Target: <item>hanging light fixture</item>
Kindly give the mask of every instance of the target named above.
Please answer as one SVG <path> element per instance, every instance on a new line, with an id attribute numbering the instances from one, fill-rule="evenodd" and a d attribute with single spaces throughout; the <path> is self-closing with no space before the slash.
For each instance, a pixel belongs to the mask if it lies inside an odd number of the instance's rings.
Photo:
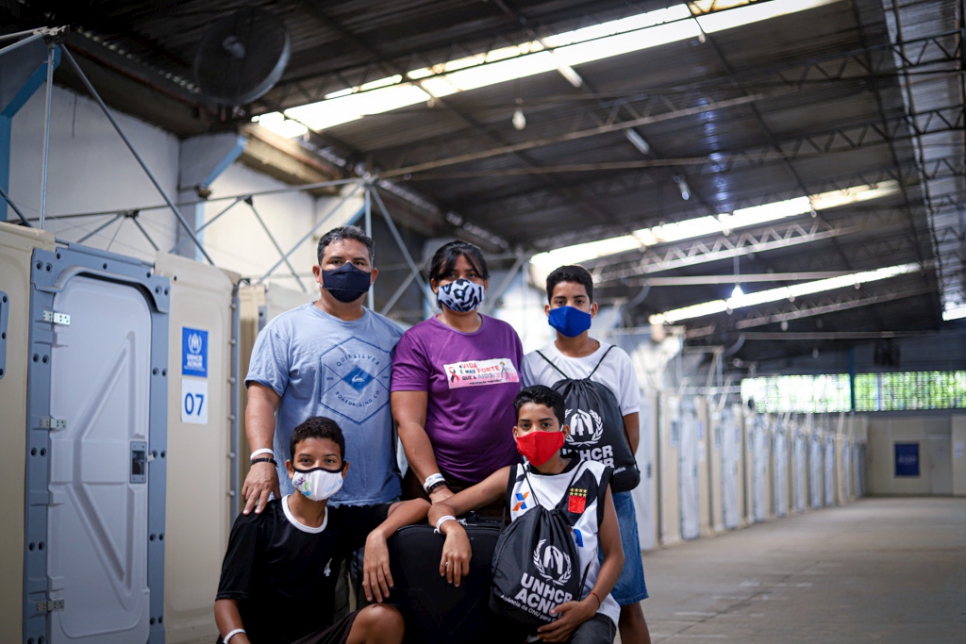
<path id="1" fill-rule="evenodd" d="M 691 191 L 689 185 L 684 177 L 679 175 L 675 175 L 673 179 L 677 185 L 681 195 L 682 199 L 686 201 L 690 199 L 691 195 Z"/>
<path id="2" fill-rule="evenodd" d="M 732 292 L 731 297 L 732 301 L 745 296 L 739 281 L 740 275 L 739 262 L 739 258 L 736 254 L 733 258 L 733 264 L 735 281 L 735 285 Z"/>
<path id="3" fill-rule="evenodd" d="M 517 81 L 517 97 L 515 100 L 516 107 L 511 120 L 512 126 L 518 131 L 522 131 L 526 126 L 527 121 L 525 115 L 523 114 L 522 107 L 523 100 L 519 93 L 519 78 Z"/>

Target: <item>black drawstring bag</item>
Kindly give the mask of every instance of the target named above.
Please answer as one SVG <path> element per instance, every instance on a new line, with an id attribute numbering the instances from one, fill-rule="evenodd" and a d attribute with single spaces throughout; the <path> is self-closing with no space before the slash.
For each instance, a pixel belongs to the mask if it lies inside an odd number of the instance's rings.
<path id="1" fill-rule="evenodd" d="M 562 395 L 566 402 L 565 420 L 570 429 L 570 434 L 561 453 L 564 456 L 588 460 L 594 460 L 613 467 L 614 471 L 611 481 L 612 492 L 624 492 L 636 488 L 640 481 L 640 473 L 634 456 L 631 452 L 621 409 L 613 392 L 605 385 L 590 379 L 615 346 L 611 345 L 589 375 L 582 379 L 570 379 L 559 367 L 539 351 L 536 352 L 564 377 L 551 387 Z"/>
<path id="2" fill-rule="evenodd" d="M 515 622 L 535 628 L 555 620 L 559 616 L 549 614 L 551 609 L 565 602 L 579 599 L 589 564 L 580 577 L 578 552 L 572 536 L 565 503 L 567 497 L 566 493 L 554 509 L 548 510 L 538 502 L 532 484 L 529 489 L 534 496 L 535 507 L 513 522 L 501 534 L 494 551 L 492 563 L 493 575 L 489 605 L 490 610 Z M 578 463 L 573 477 L 565 490 L 570 488 L 582 468 Z M 526 477 L 527 468 L 522 465 Z"/>

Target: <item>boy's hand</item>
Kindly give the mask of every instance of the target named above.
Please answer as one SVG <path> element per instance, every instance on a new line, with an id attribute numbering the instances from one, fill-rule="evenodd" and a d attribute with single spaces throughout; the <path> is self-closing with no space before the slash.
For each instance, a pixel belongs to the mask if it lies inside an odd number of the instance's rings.
<path id="1" fill-rule="evenodd" d="M 367 538 L 364 552 L 363 581 L 363 589 L 367 600 L 380 603 L 389 596 L 389 590 L 394 584 L 390 570 L 388 549 L 385 536 L 377 529 L 369 534 Z"/>
<path id="2" fill-rule="evenodd" d="M 561 616 L 553 622 L 542 626 L 537 629 L 537 634 L 543 642 L 566 642 L 571 636 L 574 630 L 581 624 L 594 616 L 597 611 L 598 603 L 593 597 L 589 596 L 581 601 L 572 601 L 564 603 L 551 610 L 551 614 L 557 614 Z"/>
<path id="3" fill-rule="evenodd" d="M 448 582 L 458 587 L 463 577 L 469 573 L 469 563 L 472 557 L 471 546 L 467 535 L 463 527 L 458 521 L 451 520 L 443 523 L 439 530 L 446 535 L 439 568 L 441 576 L 445 576 Z"/>

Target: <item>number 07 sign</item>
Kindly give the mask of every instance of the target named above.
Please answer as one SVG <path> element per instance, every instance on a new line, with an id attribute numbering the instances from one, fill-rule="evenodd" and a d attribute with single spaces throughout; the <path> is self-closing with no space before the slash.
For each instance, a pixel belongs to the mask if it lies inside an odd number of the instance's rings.
<path id="1" fill-rule="evenodd" d="M 182 423 L 203 424 L 208 424 L 208 384 L 206 380 L 198 380 L 182 378 L 181 395 L 181 419 Z"/>

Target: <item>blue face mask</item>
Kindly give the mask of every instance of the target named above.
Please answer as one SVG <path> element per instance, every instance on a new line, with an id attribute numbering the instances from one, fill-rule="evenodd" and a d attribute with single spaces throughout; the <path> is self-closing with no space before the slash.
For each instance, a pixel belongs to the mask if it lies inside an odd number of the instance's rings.
<path id="1" fill-rule="evenodd" d="M 571 338 L 579 336 L 591 327 L 592 316 L 588 313 L 576 308 L 569 306 L 562 306 L 550 310 L 548 318 L 548 323 L 563 336 Z"/>

